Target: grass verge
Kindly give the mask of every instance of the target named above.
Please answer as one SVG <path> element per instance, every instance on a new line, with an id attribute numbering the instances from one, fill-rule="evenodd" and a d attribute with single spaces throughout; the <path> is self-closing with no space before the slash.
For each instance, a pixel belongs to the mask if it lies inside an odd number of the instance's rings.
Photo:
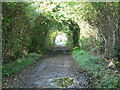
<path id="1" fill-rule="evenodd" d="M 73 56 L 75 59 L 79 67 L 83 69 L 83 70 L 88 72 L 94 79 L 93 85 L 98 87 L 99 88 L 120 88 L 120 86 L 119 82 L 120 78 L 118 74 L 111 72 L 111 69 L 107 68 L 107 64 L 103 63 L 102 63 L 100 58 L 92 55 L 88 52 L 86 52 L 82 50 L 74 50 L 73 52 Z"/>
<path id="2" fill-rule="evenodd" d="M 13 75 L 16 74 L 17 74 L 24 69 L 31 65 L 38 60 L 39 60 L 39 59 L 42 54 L 40 55 L 41 54 L 32 53 L 30 54 L 28 54 L 26 58 L 20 59 L 10 63 L 2 65 L 2 78 L 8 77 Z"/>

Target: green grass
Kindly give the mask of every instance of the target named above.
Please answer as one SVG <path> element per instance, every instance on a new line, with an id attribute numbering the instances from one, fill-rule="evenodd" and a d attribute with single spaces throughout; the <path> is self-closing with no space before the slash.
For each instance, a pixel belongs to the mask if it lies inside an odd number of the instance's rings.
<path id="1" fill-rule="evenodd" d="M 24 69 L 30 65 L 31 65 L 38 60 L 39 60 L 39 59 L 42 54 L 40 55 L 41 54 L 32 53 L 30 54 L 28 54 L 26 58 L 20 59 L 15 61 L 8 64 L 6 64 L 2 65 L 2 76 L 3 78 L 11 76 L 15 74 L 17 74 Z"/>
<path id="2" fill-rule="evenodd" d="M 83 69 L 83 70 L 88 72 L 95 80 L 94 79 L 93 84 L 99 88 L 120 88 L 119 79 L 120 79 L 118 75 L 116 74 L 111 73 L 111 71 L 107 69 L 106 68 L 107 64 L 103 66 L 103 63 L 102 63 L 100 58 L 92 55 L 88 52 L 86 52 L 82 50 L 75 49 L 73 52 L 73 56 L 75 59 L 79 67 Z"/>

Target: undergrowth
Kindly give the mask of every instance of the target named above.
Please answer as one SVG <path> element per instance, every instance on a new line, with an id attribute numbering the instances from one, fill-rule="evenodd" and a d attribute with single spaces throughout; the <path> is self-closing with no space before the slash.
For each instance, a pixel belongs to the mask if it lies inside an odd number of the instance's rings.
<path id="1" fill-rule="evenodd" d="M 94 56 L 92 55 L 88 52 L 86 52 L 82 50 L 75 49 L 73 52 L 73 56 L 75 59 L 79 67 L 83 69 L 83 70 L 88 72 L 95 80 L 95 82 L 93 82 L 93 85 L 98 87 L 99 88 L 120 88 L 120 86 L 119 82 L 120 78 L 116 73 L 112 73 L 111 70 L 106 68 L 106 64 L 105 67 L 101 61 L 100 57 Z"/>
<path id="2" fill-rule="evenodd" d="M 26 58 L 20 59 L 13 62 L 7 64 L 3 64 L 2 67 L 2 78 L 8 77 L 13 75 L 16 74 L 17 74 L 24 69 L 30 65 L 31 65 L 38 60 L 39 60 L 39 59 L 42 54 L 40 55 L 41 54 L 31 53 L 27 55 Z"/>

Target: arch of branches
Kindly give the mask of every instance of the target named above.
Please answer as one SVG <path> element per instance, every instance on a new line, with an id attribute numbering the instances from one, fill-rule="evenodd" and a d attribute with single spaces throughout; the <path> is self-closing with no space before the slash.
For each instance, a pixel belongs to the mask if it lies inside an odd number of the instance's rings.
<path id="1" fill-rule="evenodd" d="M 73 46 L 71 47 L 79 46 L 79 45 L 78 41 L 80 36 L 79 37 L 80 33 L 79 35 L 80 30 L 79 26 L 75 22 L 71 20 L 65 21 L 63 21 L 63 23 L 58 22 L 54 19 L 45 17 L 40 15 L 41 16 L 38 16 L 34 22 L 35 26 L 34 24 L 34 28 L 33 31 L 31 35 L 32 42 L 30 46 L 30 47 L 33 46 L 34 46 L 34 47 L 29 49 L 38 50 L 39 50 L 44 47 L 45 49 L 48 48 L 49 48 L 50 41 L 52 45 L 53 41 L 58 34 L 60 34 L 57 32 L 59 32 L 63 33 L 62 32 L 67 34 L 66 36 L 68 37 L 68 41 L 67 46 L 69 47 Z M 54 35 L 52 36 L 51 33 L 52 35 L 54 32 Z M 35 47 L 38 47 L 40 48 L 38 49 L 38 48 Z M 50 34 L 51 36 L 52 37 L 50 37 Z M 42 41 L 41 39 L 42 36 Z M 52 38 L 53 39 L 49 39 L 51 38 Z"/>
<path id="2" fill-rule="evenodd" d="M 48 33 L 52 27 L 56 28 L 56 26 L 58 30 L 62 30 L 67 33 L 68 38 L 72 37 L 74 46 L 80 46 L 80 48 L 89 51 L 97 51 L 100 55 L 100 52 L 104 53 L 105 57 L 108 58 L 112 58 L 116 57 L 119 58 L 120 54 L 119 52 L 120 48 L 119 36 L 120 31 L 119 30 L 120 27 L 118 23 L 119 17 L 119 2 L 107 2 L 103 3 L 99 2 L 94 3 L 90 2 L 4 2 L 2 6 L 3 10 L 3 17 L 2 15 L 3 23 L 2 25 L 3 29 L 3 35 L 2 40 L 3 44 L 3 59 L 5 60 L 9 60 L 9 58 L 16 58 L 24 56 L 24 52 L 28 53 L 29 52 L 40 52 L 45 50 L 47 45 L 46 42 Z"/>

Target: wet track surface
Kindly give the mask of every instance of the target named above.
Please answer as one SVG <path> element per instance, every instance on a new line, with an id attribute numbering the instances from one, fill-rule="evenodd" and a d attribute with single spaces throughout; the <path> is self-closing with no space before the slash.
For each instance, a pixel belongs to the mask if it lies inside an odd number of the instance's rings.
<path id="1" fill-rule="evenodd" d="M 45 56 L 38 61 L 38 62 L 31 66 L 27 68 L 21 72 L 17 75 L 14 75 L 14 77 L 8 79 L 6 83 L 4 85 L 3 83 L 3 88 L 67 88 L 85 88 L 89 87 L 88 78 L 87 76 L 86 78 L 86 73 L 84 73 L 78 68 L 74 59 L 68 49 L 64 47 L 56 48 L 56 47 L 51 49 L 51 54 Z M 69 85 L 66 85 L 67 84 Z"/>

